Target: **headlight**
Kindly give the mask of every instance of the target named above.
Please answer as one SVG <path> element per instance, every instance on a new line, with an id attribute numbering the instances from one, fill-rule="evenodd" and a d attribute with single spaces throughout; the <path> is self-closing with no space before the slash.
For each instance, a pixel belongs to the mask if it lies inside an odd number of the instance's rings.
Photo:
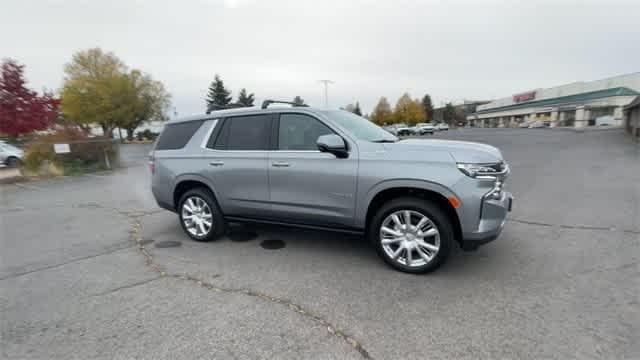
<path id="1" fill-rule="evenodd" d="M 487 164 L 459 163 L 457 165 L 458 169 L 466 175 L 470 177 L 475 178 L 489 177 L 494 178 L 500 175 L 504 175 L 509 170 L 503 162 L 499 163 Z"/>

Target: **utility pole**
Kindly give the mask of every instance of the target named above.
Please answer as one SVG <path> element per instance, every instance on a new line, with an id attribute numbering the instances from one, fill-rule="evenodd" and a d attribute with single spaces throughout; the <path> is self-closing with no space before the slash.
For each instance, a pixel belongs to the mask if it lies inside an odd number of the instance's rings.
<path id="1" fill-rule="evenodd" d="M 328 84 L 332 84 L 335 83 L 334 81 L 326 79 L 322 80 L 319 80 L 319 82 L 324 84 L 324 104 L 325 108 L 328 108 Z"/>

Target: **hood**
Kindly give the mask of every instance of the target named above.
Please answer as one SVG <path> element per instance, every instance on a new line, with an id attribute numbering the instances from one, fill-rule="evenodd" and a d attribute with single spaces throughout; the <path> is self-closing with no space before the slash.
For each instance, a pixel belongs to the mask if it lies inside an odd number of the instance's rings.
<path id="1" fill-rule="evenodd" d="M 424 151 L 435 150 L 446 151 L 452 155 L 456 162 L 465 163 L 495 163 L 503 160 L 500 150 L 490 145 L 479 143 L 463 141 L 428 139 L 406 139 L 393 143 L 384 144 L 386 148 L 391 151 Z"/>

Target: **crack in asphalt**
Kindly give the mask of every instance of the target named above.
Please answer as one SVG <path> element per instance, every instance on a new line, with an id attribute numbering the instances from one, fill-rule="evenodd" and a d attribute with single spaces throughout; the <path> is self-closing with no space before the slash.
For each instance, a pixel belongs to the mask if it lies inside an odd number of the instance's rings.
<path id="1" fill-rule="evenodd" d="M 74 258 L 64 262 L 38 268 L 30 270 L 6 275 L 7 276 L 0 277 L 0 281 L 11 279 L 34 273 L 48 270 L 53 269 L 77 262 L 98 257 L 114 253 L 122 250 L 129 249 L 135 247 L 135 245 L 130 245 L 128 241 L 127 243 L 119 244 L 119 245 L 111 249 L 99 253 L 81 257 Z"/>
<path id="2" fill-rule="evenodd" d="M 101 296 L 116 292 L 125 289 L 127 289 L 147 284 L 148 283 L 161 279 L 163 277 L 156 277 L 152 278 L 137 282 L 128 284 L 111 289 L 98 293 L 92 295 L 94 296 Z"/>
<path id="3" fill-rule="evenodd" d="M 531 225 L 547 227 L 558 227 L 566 229 L 590 230 L 605 231 L 614 231 L 618 230 L 615 227 L 595 226 L 578 225 L 556 224 L 533 221 L 511 218 L 507 218 L 507 221 L 524 224 Z M 636 234 L 640 234 L 640 230 L 626 229 L 622 229 L 618 231 L 626 233 Z"/>
<path id="4" fill-rule="evenodd" d="M 147 281 L 147 282 L 163 278 L 173 278 L 189 282 L 195 285 L 217 293 L 223 293 L 240 294 L 260 299 L 275 304 L 281 305 L 305 318 L 325 327 L 328 333 L 347 343 L 352 348 L 358 352 L 365 359 L 373 359 L 368 351 L 364 348 L 360 342 L 343 330 L 339 329 L 323 317 L 313 313 L 289 299 L 276 297 L 269 294 L 248 288 L 235 288 L 221 287 L 191 275 L 187 274 L 180 274 L 168 273 L 165 267 L 155 262 L 151 253 L 145 246 L 144 240 L 141 234 L 142 226 L 140 218 L 160 212 L 163 210 L 151 211 L 125 211 L 115 208 L 111 208 L 118 214 L 126 217 L 130 220 L 129 237 L 137 246 L 138 251 L 143 255 L 145 264 L 160 276 Z M 139 284 L 131 284 L 131 286 L 136 286 Z M 103 207 L 99 205 L 95 207 Z"/>

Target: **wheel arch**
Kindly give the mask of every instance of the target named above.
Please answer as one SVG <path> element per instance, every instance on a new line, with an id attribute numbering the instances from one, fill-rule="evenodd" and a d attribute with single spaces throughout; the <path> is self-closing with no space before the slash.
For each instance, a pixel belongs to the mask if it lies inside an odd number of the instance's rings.
<path id="1" fill-rule="evenodd" d="M 219 199 L 212 183 L 206 178 L 202 176 L 195 174 L 191 174 L 189 175 L 184 175 L 177 178 L 173 190 L 172 198 L 173 200 L 173 206 L 176 211 L 178 211 L 178 203 L 183 194 L 191 189 L 199 187 L 203 187 L 209 190 L 213 196 L 215 201 L 220 205 Z"/>
<path id="2" fill-rule="evenodd" d="M 368 228 L 370 222 L 378 209 L 385 203 L 395 198 L 407 196 L 412 197 L 416 197 L 433 202 L 442 209 L 451 221 L 455 239 L 460 242 L 462 238 L 462 231 L 460 219 L 461 216 L 448 199 L 453 196 L 457 198 L 453 192 L 438 184 L 422 181 L 401 181 L 402 183 L 394 181 L 386 184 L 388 186 L 380 186 L 369 192 L 366 203 L 366 214 L 362 221 L 365 232 Z"/>

